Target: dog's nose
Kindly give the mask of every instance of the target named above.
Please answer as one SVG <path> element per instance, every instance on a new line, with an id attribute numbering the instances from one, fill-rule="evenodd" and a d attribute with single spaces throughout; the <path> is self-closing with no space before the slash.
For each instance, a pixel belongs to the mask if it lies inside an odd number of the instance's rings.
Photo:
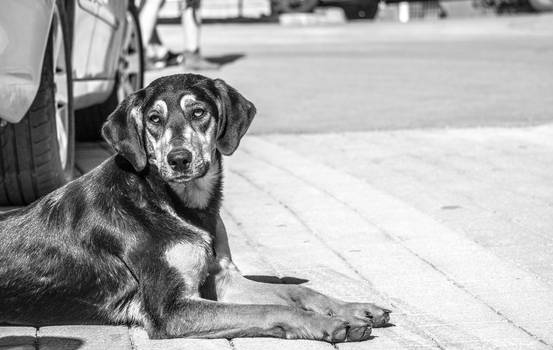
<path id="1" fill-rule="evenodd" d="M 192 153 L 184 148 L 178 148 L 180 149 L 175 149 L 169 152 L 167 156 L 167 160 L 170 167 L 175 171 L 183 171 L 187 169 L 192 159 Z"/>

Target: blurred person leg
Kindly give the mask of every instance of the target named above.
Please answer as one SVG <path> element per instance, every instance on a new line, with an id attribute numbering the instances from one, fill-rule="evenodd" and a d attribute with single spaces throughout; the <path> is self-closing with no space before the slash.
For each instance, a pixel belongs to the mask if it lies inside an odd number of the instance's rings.
<path id="1" fill-rule="evenodd" d="M 141 27 L 142 37 L 143 42 L 149 44 L 151 40 L 154 35 L 154 30 L 157 23 L 157 19 L 159 11 L 165 0 L 145 0 L 140 11 L 139 18 Z"/>
<path id="2" fill-rule="evenodd" d="M 201 25 L 201 19 L 199 11 L 200 7 L 200 0 L 185 0 L 181 18 L 181 22 L 184 34 L 184 38 L 185 42 L 183 55 L 184 59 L 183 65 L 186 70 L 209 70 L 218 69 L 219 65 L 208 61 L 203 58 L 200 51 Z"/>
<path id="3" fill-rule="evenodd" d="M 159 11 L 166 0 L 145 0 L 139 15 L 141 26 L 142 39 L 145 44 L 145 54 L 147 67 L 152 68 L 162 68 L 167 65 L 176 64 L 182 60 L 182 56 L 172 52 L 165 47 L 162 43 L 156 28 Z"/>
<path id="4" fill-rule="evenodd" d="M 157 26 L 154 29 L 154 30 L 149 44 L 154 47 L 159 48 L 158 51 L 159 54 L 162 54 L 161 58 L 165 63 L 168 66 L 176 65 L 182 63 L 183 59 L 182 53 L 176 53 L 165 47 L 160 38 Z"/>
<path id="5" fill-rule="evenodd" d="M 160 61 L 165 54 L 163 46 L 159 43 L 152 43 L 152 39 L 154 36 L 154 32 L 157 21 L 158 12 L 165 0 L 146 0 L 143 5 L 140 11 L 139 18 L 141 26 L 141 31 L 143 43 L 145 44 L 145 54 L 147 66 L 151 67 L 157 65 L 157 62 Z"/>

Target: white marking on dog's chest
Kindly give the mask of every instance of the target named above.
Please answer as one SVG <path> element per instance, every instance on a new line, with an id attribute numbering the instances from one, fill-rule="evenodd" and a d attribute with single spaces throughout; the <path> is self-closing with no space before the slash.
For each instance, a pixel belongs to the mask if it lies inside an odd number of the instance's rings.
<path id="1" fill-rule="evenodd" d="M 192 243 L 185 242 L 181 243 L 177 243 L 167 250 L 165 256 L 169 265 L 177 270 L 184 279 L 186 286 L 186 293 L 188 297 L 199 297 L 199 288 L 207 276 L 211 254 L 203 247 Z"/>
<path id="2" fill-rule="evenodd" d="M 188 297 L 199 297 L 199 288 L 206 278 L 208 273 L 208 269 L 212 256 L 212 237 L 208 232 L 197 227 L 187 222 L 177 215 L 169 205 L 163 208 L 180 223 L 179 224 L 196 236 L 197 239 L 193 242 L 183 241 L 173 244 L 166 250 L 165 255 L 166 260 L 169 265 L 177 270 L 183 278 L 186 284 L 186 292 Z"/>

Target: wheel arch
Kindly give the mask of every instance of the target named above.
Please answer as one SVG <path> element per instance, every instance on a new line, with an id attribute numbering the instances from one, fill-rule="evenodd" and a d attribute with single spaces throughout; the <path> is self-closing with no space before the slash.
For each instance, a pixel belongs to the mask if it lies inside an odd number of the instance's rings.
<path id="1" fill-rule="evenodd" d="M 56 1 L 52 0 L 41 1 L 31 0 L 10 0 L 2 2 L 2 11 L 0 11 L 0 82 L 0 100 L 7 102 L 0 104 L 0 118 L 12 123 L 17 123 L 23 118 L 31 105 L 37 93 L 40 83 L 44 55 L 46 48 Z"/>

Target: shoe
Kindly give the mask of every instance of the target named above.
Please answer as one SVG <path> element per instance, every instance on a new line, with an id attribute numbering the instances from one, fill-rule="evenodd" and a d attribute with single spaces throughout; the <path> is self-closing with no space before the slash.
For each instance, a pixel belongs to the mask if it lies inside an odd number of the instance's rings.
<path id="1" fill-rule="evenodd" d="M 168 66 L 173 66 L 178 65 L 182 63 L 184 59 L 182 53 L 176 53 L 169 50 L 168 50 L 164 58 L 167 67 Z"/>
<path id="2" fill-rule="evenodd" d="M 146 70 L 161 69 L 166 66 L 166 61 L 165 57 L 166 57 L 168 53 L 165 48 L 160 45 L 149 45 L 144 49 L 145 65 Z"/>
<path id="3" fill-rule="evenodd" d="M 184 61 L 183 64 L 183 68 L 186 70 L 195 70 L 193 71 L 202 70 L 215 70 L 220 68 L 220 65 L 212 62 L 210 62 L 203 58 L 198 51 L 194 52 L 186 51 L 183 54 Z"/>
<path id="4" fill-rule="evenodd" d="M 165 60 L 161 60 L 156 58 L 148 57 L 146 57 L 145 60 L 145 69 L 148 70 L 154 70 L 161 69 L 166 67 L 166 63 Z"/>

